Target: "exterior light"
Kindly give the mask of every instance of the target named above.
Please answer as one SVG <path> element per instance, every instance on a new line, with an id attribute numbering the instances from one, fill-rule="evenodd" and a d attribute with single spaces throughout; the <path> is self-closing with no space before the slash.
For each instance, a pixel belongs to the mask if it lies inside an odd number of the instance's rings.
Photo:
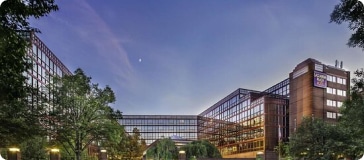
<path id="1" fill-rule="evenodd" d="M 100 152 L 105 153 L 108 151 L 104 149 L 103 149 L 101 150 L 100 151 Z"/>
<path id="2" fill-rule="evenodd" d="M 179 151 L 179 154 L 185 154 L 185 152 L 186 151 L 183 150 Z"/>
<path id="3" fill-rule="evenodd" d="M 19 152 L 21 150 L 18 148 L 9 148 L 9 151 L 14 152 Z"/>
<path id="4" fill-rule="evenodd" d="M 55 148 L 51 149 L 51 152 L 59 152 L 59 149 Z"/>

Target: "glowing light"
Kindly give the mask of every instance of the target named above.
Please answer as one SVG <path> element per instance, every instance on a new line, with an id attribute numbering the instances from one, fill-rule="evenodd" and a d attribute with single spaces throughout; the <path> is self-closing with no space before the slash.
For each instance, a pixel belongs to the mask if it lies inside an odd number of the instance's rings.
<path id="1" fill-rule="evenodd" d="M 107 150 L 103 149 L 101 150 L 100 151 L 100 152 L 105 153 L 107 152 L 105 151 Z"/>
<path id="2" fill-rule="evenodd" d="M 14 152 L 19 152 L 21 150 L 18 148 L 9 148 L 9 151 Z"/>
<path id="3" fill-rule="evenodd" d="M 51 149 L 51 152 L 59 152 L 59 149 L 55 148 Z"/>

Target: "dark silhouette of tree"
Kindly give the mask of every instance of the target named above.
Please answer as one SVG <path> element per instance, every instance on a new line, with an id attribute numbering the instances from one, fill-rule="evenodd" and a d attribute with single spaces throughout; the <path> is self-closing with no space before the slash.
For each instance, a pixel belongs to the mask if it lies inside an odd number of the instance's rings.
<path id="1" fill-rule="evenodd" d="M 348 28 L 354 32 L 349 39 L 347 45 L 350 47 L 358 47 L 364 49 L 364 4 L 357 0 L 341 0 L 341 2 L 337 5 L 335 7 L 332 13 L 331 14 L 331 21 L 329 22 L 334 22 L 338 24 L 345 22 L 349 23 L 348 24 Z"/>
<path id="2" fill-rule="evenodd" d="M 0 7 L 0 138 L 2 141 L 0 147 L 19 144 L 21 142 L 34 136 L 40 135 L 43 133 L 38 122 L 38 117 L 42 110 L 41 106 L 33 109 L 27 98 L 33 94 L 37 94 L 34 89 L 26 85 L 26 78 L 24 74 L 32 65 L 26 55 L 29 44 L 29 40 L 22 36 L 21 31 L 38 30 L 29 24 L 29 18 L 40 18 L 49 14 L 51 12 L 59 9 L 53 0 L 5 0 Z"/>

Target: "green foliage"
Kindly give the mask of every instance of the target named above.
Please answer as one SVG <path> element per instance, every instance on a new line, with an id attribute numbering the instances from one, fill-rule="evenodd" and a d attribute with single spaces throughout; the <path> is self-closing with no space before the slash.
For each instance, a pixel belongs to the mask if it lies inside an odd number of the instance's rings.
<path id="1" fill-rule="evenodd" d="M 20 36 L 19 31 L 30 30 L 37 30 L 31 27 L 28 21 L 29 18 L 39 18 L 48 14 L 58 9 L 56 4 L 54 4 L 54 0 L 5 0 L 0 7 L 0 139 L 2 139 L 0 146 L 4 147 L 8 145 L 18 144 L 23 141 L 35 135 L 40 135 L 43 133 L 38 122 L 38 118 L 41 108 L 32 108 L 29 106 L 28 97 L 35 94 L 33 89 L 27 86 L 26 85 L 26 78 L 23 74 L 31 67 L 31 63 L 26 59 L 27 48 L 29 44 L 27 39 Z"/>
<path id="2" fill-rule="evenodd" d="M 345 147 L 344 154 L 354 158 L 360 156 L 364 150 L 364 93 L 364 74 L 363 70 L 358 70 L 354 73 L 356 77 L 352 79 L 353 85 L 351 88 L 351 95 L 350 93 L 351 98 L 344 102 L 344 105 L 341 107 L 340 112 L 342 115 L 339 120 L 340 125 L 344 128 L 347 139 L 345 143 Z"/>
<path id="3" fill-rule="evenodd" d="M 178 157 L 178 150 L 174 142 L 174 141 L 169 138 L 163 138 L 158 141 L 156 145 L 148 149 L 147 153 L 147 157 L 148 159 L 152 158 L 155 159 L 166 160 L 177 159 Z"/>
<path id="4" fill-rule="evenodd" d="M 116 100 L 113 92 L 110 87 L 101 88 L 96 84 L 91 83 L 91 78 L 86 76 L 81 69 L 77 69 L 74 73 L 74 75 L 66 75 L 60 78 L 58 77 L 54 77 L 51 83 L 47 87 L 47 92 L 51 95 L 45 105 L 50 106 L 48 120 L 49 126 L 48 131 L 50 131 L 55 140 L 66 149 L 71 150 L 76 156 L 78 160 L 80 159 L 82 151 L 84 151 L 93 141 L 112 141 L 117 142 L 121 140 L 121 136 L 123 132 L 122 127 L 117 122 L 117 118 L 121 117 L 120 112 L 116 112 L 108 105 Z"/>
<path id="5" fill-rule="evenodd" d="M 135 159 L 140 158 L 143 156 L 143 152 L 144 152 L 147 146 L 146 145 L 145 140 L 141 139 L 141 136 L 139 131 L 136 127 L 135 129 L 134 127 L 133 132 L 131 135 L 126 135 L 118 145 L 117 150 L 120 156 L 129 159 Z"/>
<path id="6" fill-rule="evenodd" d="M 300 126 L 297 129 L 297 130 L 290 138 L 289 144 L 290 148 L 290 152 L 293 157 L 313 159 L 318 159 L 327 160 L 334 159 L 343 153 L 343 145 L 345 141 L 346 137 L 344 137 L 344 130 L 339 126 L 335 126 L 331 124 L 325 122 L 320 119 L 314 119 L 309 117 L 304 119 Z"/>
<path id="7" fill-rule="evenodd" d="M 26 141 L 22 143 L 20 147 L 21 155 L 22 160 L 48 160 L 48 157 L 46 148 L 47 142 L 45 138 L 43 137 L 34 137 L 34 138 L 26 140 Z"/>
<path id="8" fill-rule="evenodd" d="M 174 159 L 178 158 L 178 151 L 176 146 L 174 142 L 174 141 L 169 138 L 163 138 L 165 139 L 161 139 L 157 145 L 157 150 L 158 156 L 160 159 L 167 160 Z"/>
<path id="9" fill-rule="evenodd" d="M 364 49 L 364 8 L 363 3 L 359 2 L 359 0 L 342 0 L 340 1 L 342 2 L 335 6 L 334 10 L 331 14 L 331 22 L 336 22 L 334 23 L 340 24 L 344 22 L 348 22 L 348 26 L 350 30 L 354 31 L 354 32 L 351 36 L 347 44 L 350 47 L 359 47 L 363 49 Z"/>
<path id="10" fill-rule="evenodd" d="M 186 156 L 188 159 L 195 158 L 221 158 L 221 155 L 218 149 L 212 144 L 206 140 L 197 140 L 199 141 L 194 141 L 190 143 L 183 147 L 183 151 L 184 149 L 186 152 Z"/>

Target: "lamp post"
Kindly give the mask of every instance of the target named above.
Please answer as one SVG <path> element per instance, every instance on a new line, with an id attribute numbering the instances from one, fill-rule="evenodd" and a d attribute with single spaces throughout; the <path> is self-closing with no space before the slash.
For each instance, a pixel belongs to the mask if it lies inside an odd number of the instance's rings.
<path id="1" fill-rule="evenodd" d="M 180 150 L 178 155 L 178 159 L 181 160 L 186 160 L 186 154 L 184 150 Z"/>
<path id="2" fill-rule="evenodd" d="M 60 153 L 58 148 L 54 148 L 50 150 L 50 160 L 60 160 L 60 156 L 61 158 Z"/>
<path id="3" fill-rule="evenodd" d="M 21 149 L 17 148 L 13 147 L 15 148 L 9 148 L 7 154 L 7 159 L 10 160 L 19 160 L 21 159 L 20 150 Z"/>
<path id="4" fill-rule="evenodd" d="M 99 160 L 107 160 L 107 150 L 105 149 L 101 149 L 99 155 Z"/>

